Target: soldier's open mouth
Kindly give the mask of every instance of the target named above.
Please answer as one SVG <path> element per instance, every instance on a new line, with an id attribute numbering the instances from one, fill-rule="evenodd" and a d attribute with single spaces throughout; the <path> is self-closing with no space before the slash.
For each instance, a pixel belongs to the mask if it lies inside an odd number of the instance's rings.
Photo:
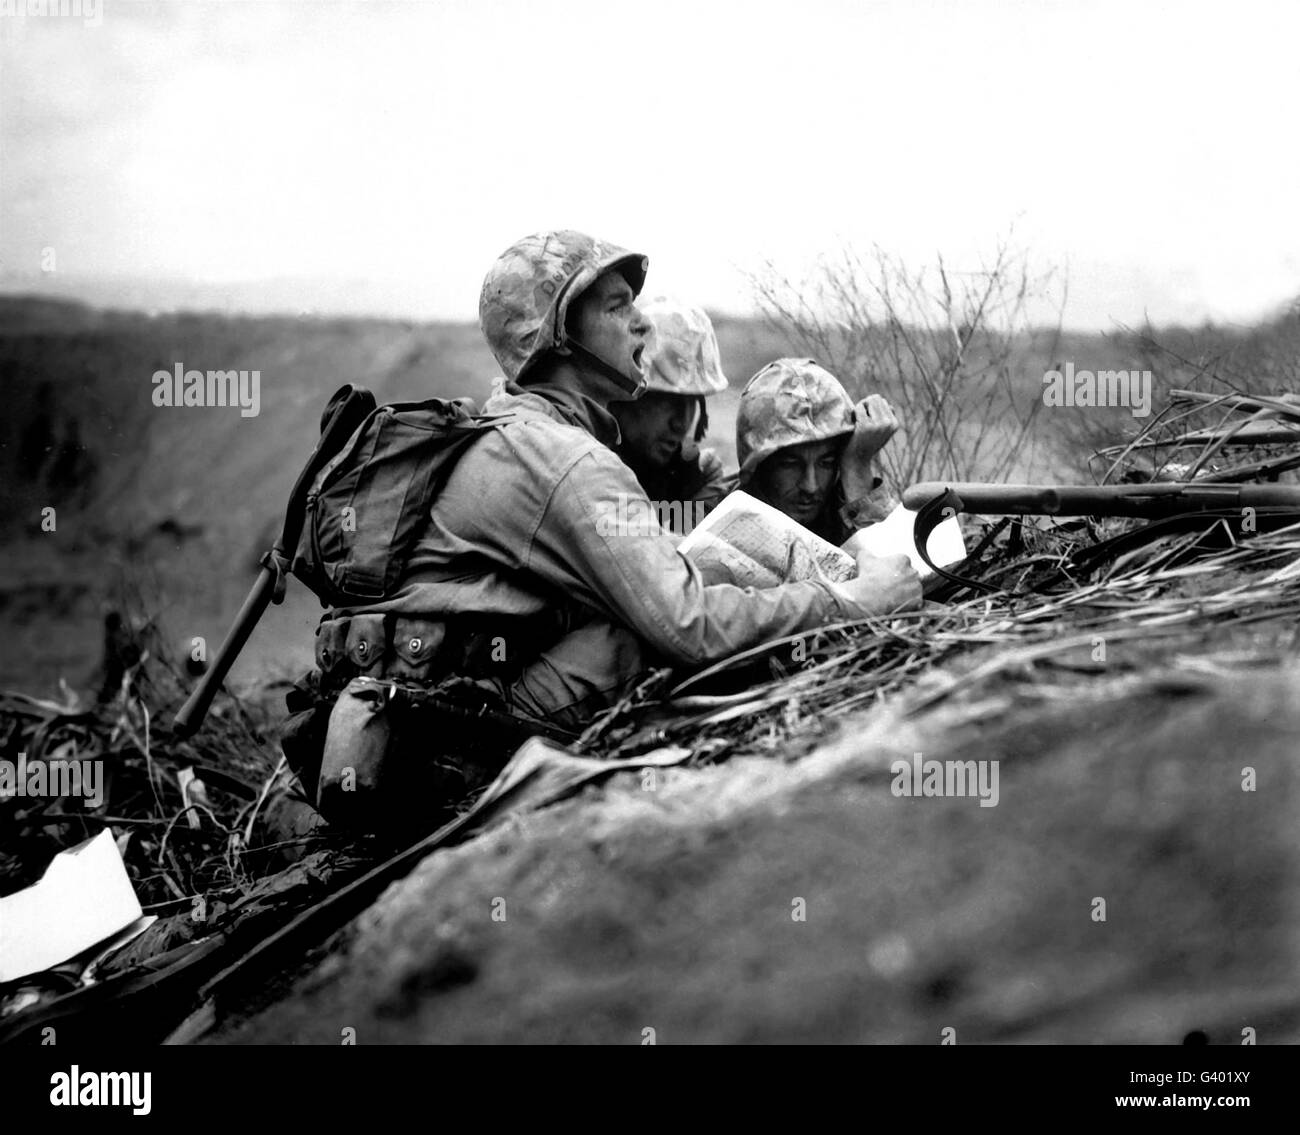
<path id="1" fill-rule="evenodd" d="M 640 345 L 635 347 L 632 353 L 632 359 L 633 365 L 639 373 L 643 370 L 642 362 L 645 349 L 644 345 Z"/>

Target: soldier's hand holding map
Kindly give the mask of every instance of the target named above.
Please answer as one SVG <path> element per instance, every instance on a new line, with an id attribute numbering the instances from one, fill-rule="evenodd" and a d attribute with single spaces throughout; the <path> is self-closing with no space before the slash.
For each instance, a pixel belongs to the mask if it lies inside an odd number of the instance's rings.
<path id="1" fill-rule="evenodd" d="M 911 538 L 915 514 L 900 505 L 887 520 L 855 534 L 841 549 L 823 539 L 779 511 L 743 491 L 735 491 L 712 512 L 679 544 L 679 551 L 695 562 L 706 584 L 727 582 L 744 587 L 771 587 L 797 580 L 817 578 L 831 585 L 850 604 L 874 615 L 917 606 L 922 598 L 922 579 L 934 576 L 921 559 Z M 958 562 L 966 555 L 960 527 L 951 517 L 932 532 L 928 551 L 940 566 Z"/>

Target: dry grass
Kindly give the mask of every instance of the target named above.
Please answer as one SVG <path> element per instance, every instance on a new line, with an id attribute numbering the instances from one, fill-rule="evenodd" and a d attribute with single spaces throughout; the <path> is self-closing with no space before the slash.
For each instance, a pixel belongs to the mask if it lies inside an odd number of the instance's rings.
<path id="1" fill-rule="evenodd" d="M 125 667 L 115 690 L 102 692 L 99 701 L 63 686 L 63 700 L 38 699 L 18 692 L 0 692 L 0 754 L 16 766 L 22 753 L 29 768 L 38 761 L 97 761 L 102 769 L 103 800 L 96 806 L 84 796 L 11 796 L 0 803 L 0 873 L 7 893 L 38 879 L 52 855 L 110 826 L 117 830 L 128 872 L 145 910 L 187 909 L 198 895 L 209 901 L 245 893 L 272 865 L 261 824 L 268 807 L 292 791 L 290 780 L 268 734 L 272 722 L 266 710 L 226 696 L 219 698 L 206 728 L 190 741 L 178 741 L 170 735 L 171 718 L 185 696 L 187 682 L 147 630 L 136 635 L 125 651 L 136 660 Z"/>
<path id="2" fill-rule="evenodd" d="M 620 758 L 670 742 L 692 746 L 696 763 L 719 761 L 734 755 L 780 754 L 792 759 L 810 750 L 833 720 L 902 695 L 903 712 L 914 715 L 959 697 L 963 703 L 1026 701 L 1066 697 L 1103 698 L 1132 683 L 1176 683 L 1281 661 L 1296 654 L 1300 593 L 1300 523 L 1241 540 L 1222 519 L 1207 518 L 1191 532 L 1167 535 L 1079 578 L 1071 570 L 1073 553 L 1093 546 L 1086 525 L 1027 531 L 1024 551 L 1012 556 L 1003 549 L 976 577 L 1014 582 L 1017 587 L 883 619 L 869 619 L 824 629 L 815 636 L 792 636 L 718 664 L 672 687 L 666 675 L 602 717 L 582 740 L 586 749 Z"/>

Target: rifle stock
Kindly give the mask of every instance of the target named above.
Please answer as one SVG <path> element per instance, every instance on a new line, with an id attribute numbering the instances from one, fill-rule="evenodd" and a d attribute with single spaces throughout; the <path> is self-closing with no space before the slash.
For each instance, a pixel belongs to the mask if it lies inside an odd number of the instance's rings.
<path id="1" fill-rule="evenodd" d="M 998 484 L 938 481 L 917 483 L 903 492 L 903 504 L 914 511 L 950 491 L 958 498 L 951 505 L 958 511 L 982 515 L 1117 516 L 1153 519 L 1186 513 L 1242 508 L 1290 509 L 1300 514 L 1300 486 L 1227 484 L 1191 482 L 1154 482 L 1142 484 L 1105 486 Z"/>

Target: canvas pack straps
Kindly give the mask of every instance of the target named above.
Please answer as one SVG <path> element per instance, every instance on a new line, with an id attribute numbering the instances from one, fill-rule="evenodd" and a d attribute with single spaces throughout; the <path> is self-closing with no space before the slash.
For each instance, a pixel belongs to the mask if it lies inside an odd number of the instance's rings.
<path id="1" fill-rule="evenodd" d="M 512 419 L 508 416 L 475 415 L 470 399 L 431 399 L 380 406 L 370 412 L 338 454 L 319 471 L 308 496 L 305 528 L 293 562 L 293 572 L 328 606 L 352 606 L 383 600 L 397 589 L 410 555 L 428 519 L 429 510 L 456 461 L 482 432 Z"/>

